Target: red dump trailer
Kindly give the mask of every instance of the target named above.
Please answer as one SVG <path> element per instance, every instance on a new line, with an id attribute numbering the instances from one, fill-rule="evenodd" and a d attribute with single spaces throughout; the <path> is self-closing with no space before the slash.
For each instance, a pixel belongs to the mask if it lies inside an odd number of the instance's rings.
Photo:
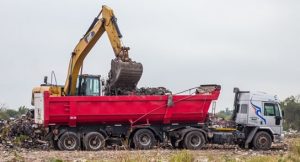
<path id="1" fill-rule="evenodd" d="M 39 93 L 34 94 L 35 110 L 35 122 L 49 129 L 48 137 L 58 149 L 65 150 L 74 150 L 78 149 L 95 150 L 99 150 L 109 145 L 126 143 L 131 147 L 141 149 L 148 149 L 160 144 L 164 144 L 170 142 L 175 147 L 184 147 L 190 149 L 196 149 L 202 147 L 207 138 L 206 126 L 206 122 L 208 115 L 208 110 L 213 100 L 217 100 L 219 96 L 221 88 L 219 85 L 204 85 L 190 90 L 190 94 L 147 95 L 109 96 L 64 96 L 60 97 L 50 96 L 49 92 Z M 191 143 L 184 143 L 185 138 L 190 138 Z"/>

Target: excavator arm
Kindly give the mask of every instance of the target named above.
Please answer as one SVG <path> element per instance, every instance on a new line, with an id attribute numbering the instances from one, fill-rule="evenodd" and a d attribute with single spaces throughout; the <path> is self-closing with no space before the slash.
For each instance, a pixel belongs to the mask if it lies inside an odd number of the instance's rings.
<path id="1" fill-rule="evenodd" d="M 76 89 L 77 78 L 79 74 L 80 68 L 82 68 L 83 62 L 85 58 L 96 43 L 106 30 L 108 36 L 116 58 L 112 61 L 110 74 L 108 82 L 109 89 L 114 88 L 119 86 L 128 87 L 135 87 L 141 76 L 143 71 L 142 64 L 133 62 L 129 57 L 128 54 L 129 47 L 122 46 L 120 39 L 122 36 L 119 29 L 117 24 L 117 20 L 114 14 L 112 9 L 106 6 L 102 6 L 102 9 L 98 16 L 96 17 L 90 27 L 86 33 L 76 46 L 72 54 L 69 65 L 67 78 L 65 84 L 62 95 L 75 95 Z"/>

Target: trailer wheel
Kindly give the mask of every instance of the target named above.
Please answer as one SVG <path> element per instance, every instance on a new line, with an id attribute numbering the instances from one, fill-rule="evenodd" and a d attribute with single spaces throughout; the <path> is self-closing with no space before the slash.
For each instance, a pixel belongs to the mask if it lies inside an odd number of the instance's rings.
<path id="1" fill-rule="evenodd" d="M 238 142 L 238 146 L 242 149 L 245 149 L 245 143 L 243 142 L 239 143 Z"/>
<path id="2" fill-rule="evenodd" d="M 173 148 L 179 148 L 177 147 L 176 146 L 176 138 L 175 137 L 171 137 L 170 140 L 171 144 Z"/>
<path id="3" fill-rule="evenodd" d="M 176 145 L 177 139 L 175 137 L 171 137 L 170 140 L 172 147 L 176 149 L 181 149 L 185 148 L 185 146 L 183 140 L 179 141 L 177 147 Z"/>
<path id="4" fill-rule="evenodd" d="M 188 133 L 187 134 L 184 139 L 184 145 L 186 148 L 187 149 L 194 149 L 192 150 L 200 149 L 204 146 L 205 142 L 205 140 L 204 136 L 201 132 L 197 131 L 192 131 Z"/>
<path id="5" fill-rule="evenodd" d="M 267 150 L 271 148 L 272 140 L 272 139 L 269 133 L 268 133 L 264 131 L 260 131 L 258 132 L 257 132 L 253 140 L 253 143 L 254 149 L 259 150 Z"/>
<path id="6" fill-rule="evenodd" d="M 137 131 L 134 135 L 133 140 L 135 147 L 135 148 L 140 149 L 146 150 L 147 149 L 151 149 L 154 145 L 156 141 L 155 138 L 154 134 L 148 129 L 141 129 Z"/>
<path id="7" fill-rule="evenodd" d="M 58 147 L 60 150 L 64 150 L 71 151 L 79 149 L 80 145 L 80 140 L 76 133 L 72 132 L 65 132 L 59 139 L 57 145 L 58 143 Z"/>
<path id="8" fill-rule="evenodd" d="M 178 148 L 181 149 L 187 148 L 186 147 L 184 143 L 184 140 L 181 140 L 178 144 Z"/>
<path id="9" fill-rule="evenodd" d="M 86 150 L 93 151 L 102 150 L 105 145 L 105 139 L 102 134 L 101 134 L 97 132 L 90 132 L 84 136 L 83 141 L 84 145 Z"/>
<path id="10" fill-rule="evenodd" d="M 52 145 L 55 150 L 59 150 L 60 148 L 58 146 L 58 140 L 52 140 Z"/>

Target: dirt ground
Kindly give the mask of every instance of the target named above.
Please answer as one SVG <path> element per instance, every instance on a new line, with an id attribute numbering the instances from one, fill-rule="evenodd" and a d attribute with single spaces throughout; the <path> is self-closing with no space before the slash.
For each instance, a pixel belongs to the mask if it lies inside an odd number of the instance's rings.
<path id="1" fill-rule="evenodd" d="M 284 144 L 274 146 L 272 150 L 266 151 L 262 151 L 244 150 L 239 148 L 235 146 L 209 146 L 201 150 L 192 151 L 190 150 L 157 149 L 149 150 L 107 150 L 94 152 L 84 151 L 70 151 L 72 152 L 65 151 L 43 150 L 14 149 L 3 148 L 0 144 L 0 161 L 25 161 L 32 162 L 47 161 L 56 162 L 67 161 L 76 162 L 99 161 L 125 161 L 123 162 L 132 161 L 179 161 L 197 161 L 201 162 L 210 161 L 249 161 L 246 159 L 251 159 L 259 157 L 265 158 L 266 157 L 283 157 L 288 155 L 289 149 L 288 145 L 292 144 L 295 139 L 287 139 Z"/>

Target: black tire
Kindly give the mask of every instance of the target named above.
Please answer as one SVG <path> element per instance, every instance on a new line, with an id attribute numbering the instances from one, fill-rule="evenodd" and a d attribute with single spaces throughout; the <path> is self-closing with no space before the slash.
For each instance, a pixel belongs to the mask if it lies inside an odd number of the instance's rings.
<path id="1" fill-rule="evenodd" d="M 62 150 L 70 151 L 77 150 L 80 148 L 80 140 L 76 133 L 72 132 L 66 132 L 62 135 L 61 135 L 59 139 L 57 144 L 59 149 Z"/>
<path id="2" fill-rule="evenodd" d="M 83 139 L 83 143 L 86 150 L 93 151 L 95 151 L 103 149 L 105 145 L 105 139 L 103 135 L 98 132 L 90 132 L 86 134 Z"/>
<path id="3" fill-rule="evenodd" d="M 178 149 L 182 149 L 186 148 L 185 143 L 184 145 L 184 140 L 181 140 L 178 144 Z"/>
<path id="4" fill-rule="evenodd" d="M 178 148 L 176 145 L 176 138 L 175 137 L 171 137 L 170 140 L 170 142 L 173 148 Z"/>
<path id="5" fill-rule="evenodd" d="M 270 134 L 264 131 L 261 131 L 257 132 L 252 142 L 253 146 L 255 150 L 269 150 L 271 147 L 272 142 L 272 138 L 271 138 Z"/>
<path id="6" fill-rule="evenodd" d="M 238 146 L 242 149 L 246 149 L 245 144 L 245 142 L 241 142 L 243 143 L 239 143 Z M 253 145 L 251 141 L 248 145 L 248 149 L 253 149 Z"/>
<path id="7" fill-rule="evenodd" d="M 58 140 L 52 140 L 52 145 L 55 150 L 59 150 L 58 144 Z"/>
<path id="8" fill-rule="evenodd" d="M 244 149 L 245 149 L 245 143 L 243 142 L 238 144 L 239 148 Z"/>
<path id="9" fill-rule="evenodd" d="M 179 142 L 178 143 L 177 147 L 176 145 L 177 139 L 175 137 L 171 137 L 170 140 L 172 147 L 176 149 L 184 149 L 185 148 L 184 141 L 182 140 Z"/>
<path id="10" fill-rule="evenodd" d="M 128 144 L 128 145 L 130 149 L 134 149 L 135 147 L 134 143 L 132 139 L 129 139 Z"/>
<path id="11" fill-rule="evenodd" d="M 134 134 L 133 139 L 134 145 L 136 149 L 140 149 L 145 150 L 150 149 L 154 146 L 156 142 L 155 137 L 152 131 L 148 129 L 141 129 L 139 130 Z"/>
<path id="12" fill-rule="evenodd" d="M 202 148 L 205 144 L 205 139 L 203 133 L 202 133 L 198 131 L 192 131 L 187 133 L 184 139 L 184 145 L 186 149 L 197 150 Z"/>

